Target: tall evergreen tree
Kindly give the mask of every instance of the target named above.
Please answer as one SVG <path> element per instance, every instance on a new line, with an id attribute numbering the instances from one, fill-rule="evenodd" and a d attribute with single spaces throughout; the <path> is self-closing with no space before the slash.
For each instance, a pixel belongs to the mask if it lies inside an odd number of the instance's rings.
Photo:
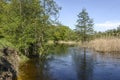
<path id="1" fill-rule="evenodd" d="M 77 31 L 81 34 L 80 35 L 82 42 L 87 41 L 89 36 L 89 35 L 93 33 L 93 19 L 90 18 L 87 11 L 85 10 L 87 9 L 83 9 L 81 10 L 83 11 L 78 14 L 78 18 L 76 27 Z"/>

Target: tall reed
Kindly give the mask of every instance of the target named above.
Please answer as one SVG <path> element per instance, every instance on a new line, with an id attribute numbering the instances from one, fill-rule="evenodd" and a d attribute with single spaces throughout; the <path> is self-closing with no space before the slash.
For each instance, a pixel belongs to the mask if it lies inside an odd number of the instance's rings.
<path id="1" fill-rule="evenodd" d="M 89 42 L 88 46 L 91 48 L 92 48 L 97 51 L 104 52 L 120 52 L 120 39 L 116 38 L 102 38 L 100 39 L 96 39 Z"/>

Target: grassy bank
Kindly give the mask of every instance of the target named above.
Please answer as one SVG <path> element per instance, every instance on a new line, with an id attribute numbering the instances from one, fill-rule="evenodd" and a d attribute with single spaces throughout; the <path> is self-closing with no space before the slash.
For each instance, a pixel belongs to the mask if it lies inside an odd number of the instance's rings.
<path id="1" fill-rule="evenodd" d="M 13 43 L 11 43 L 5 39 L 0 39 L 0 70 L 1 68 L 0 75 L 0 80 L 4 80 L 2 79 L 9 80 L 7 79 L 12 80 L 14 80 L 12 79 L 16 80 L 18 72 L 19 72 L 19 64 L 26 62 L 28 59 L 27 57 L 21 54 L 20 53 L 17 49 L 18 48 L 14 48 L 16 47 L 11 44 Z"/>
<path id="2" fill-rule="evenodd" d="M 3 38 L 4 39 L 0 39 L 0 49 L 7 47 L 11 47 L 14 48 L 14 46 L 9 42 L 5 39 Z"/>
<path id="3" fill-rule="evenodd" d="M 3 49 L 8 47 L 13 49 L 17 51 L 19 54 L 19 59 L 20 63 L 24 62 L 28 60 L 28 58 L 20 53 L 16 47 L 15 49 L 15 46 L 11 43 L 5 39 L 3 38 L 4 39 L 0 39 L 0 56 L 3 56 L 3 52 L 2 51 Z M 20 54 L 21 54 L 21 55 L 20 56 Z"/>
<path id="4" fill-rule="evenodd" d="M 120 52 L 120 39 L 116 38 L 112 38 L 114 39 L 96 39 L 89 42 L 88 46 L 91 48 L 92 48 L 97 51 L 102 52 Z"/>

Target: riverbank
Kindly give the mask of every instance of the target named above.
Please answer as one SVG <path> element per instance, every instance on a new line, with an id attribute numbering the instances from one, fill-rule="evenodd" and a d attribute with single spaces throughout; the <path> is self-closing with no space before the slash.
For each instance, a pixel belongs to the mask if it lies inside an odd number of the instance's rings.
<path id="1" fill-rule="evenodd" d="M 0 80 L 17 80 L 17 75 L 19 63 L 19 56 L 18 52 L 11 48 L 3 48 L 5 49 L 1 49 L 0 54 L 1 54 L 0 59 Z"/>
<path id="2" fill-rule="evenodd" d="M 112 39 L 107 38 L 103 38 L 101 39 L 96 39 L 89 42 L 87 46 L 90 48 L 94 49 L 95 51 L 102 52 L 119 52 L 120 54 L 120 39 L 116 38 L 110 38 Z"/>
<path id="3" fill-rule="evenodd" d="M 0 80 L 17 80 L 18 70 L 20 62 L 21 63 L 25 61 L 26 60 L 28 59 L 24 56 L 19 54 L 18 50 L 14 47 L 11 43 L 4 39 L 0 39 Z"/>
<path id="4" fill-rule="evenodd" d="M 58 44 L 62 44 L 71 45 L 81 45 L 81 44 L 80 40 L 79 42 L 75 41 L 57 41 Z M 48 41 L 48 44 L 54 44 L 54 41 Z"/>

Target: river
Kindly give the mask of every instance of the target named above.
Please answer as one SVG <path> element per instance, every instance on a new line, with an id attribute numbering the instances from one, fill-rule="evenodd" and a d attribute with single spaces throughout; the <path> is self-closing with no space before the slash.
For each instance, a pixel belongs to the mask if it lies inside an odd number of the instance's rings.
<path id="1" fill-rule="evenodd" d="M 47 57 L 41 61 L 41 59 L 35 59 L 37 58 L 28 61 L 25 63 L 20 65 L 19 70 L 19 76 L 21 80 L 120 80 L 120 54 L 116 53 L 100 53 L 93 51 L 89 49 L 82 48 L 73 46 L 57 45 L 53 45 L 55 46 L 51 46 L 51 48 L 49 49 Z"/>

